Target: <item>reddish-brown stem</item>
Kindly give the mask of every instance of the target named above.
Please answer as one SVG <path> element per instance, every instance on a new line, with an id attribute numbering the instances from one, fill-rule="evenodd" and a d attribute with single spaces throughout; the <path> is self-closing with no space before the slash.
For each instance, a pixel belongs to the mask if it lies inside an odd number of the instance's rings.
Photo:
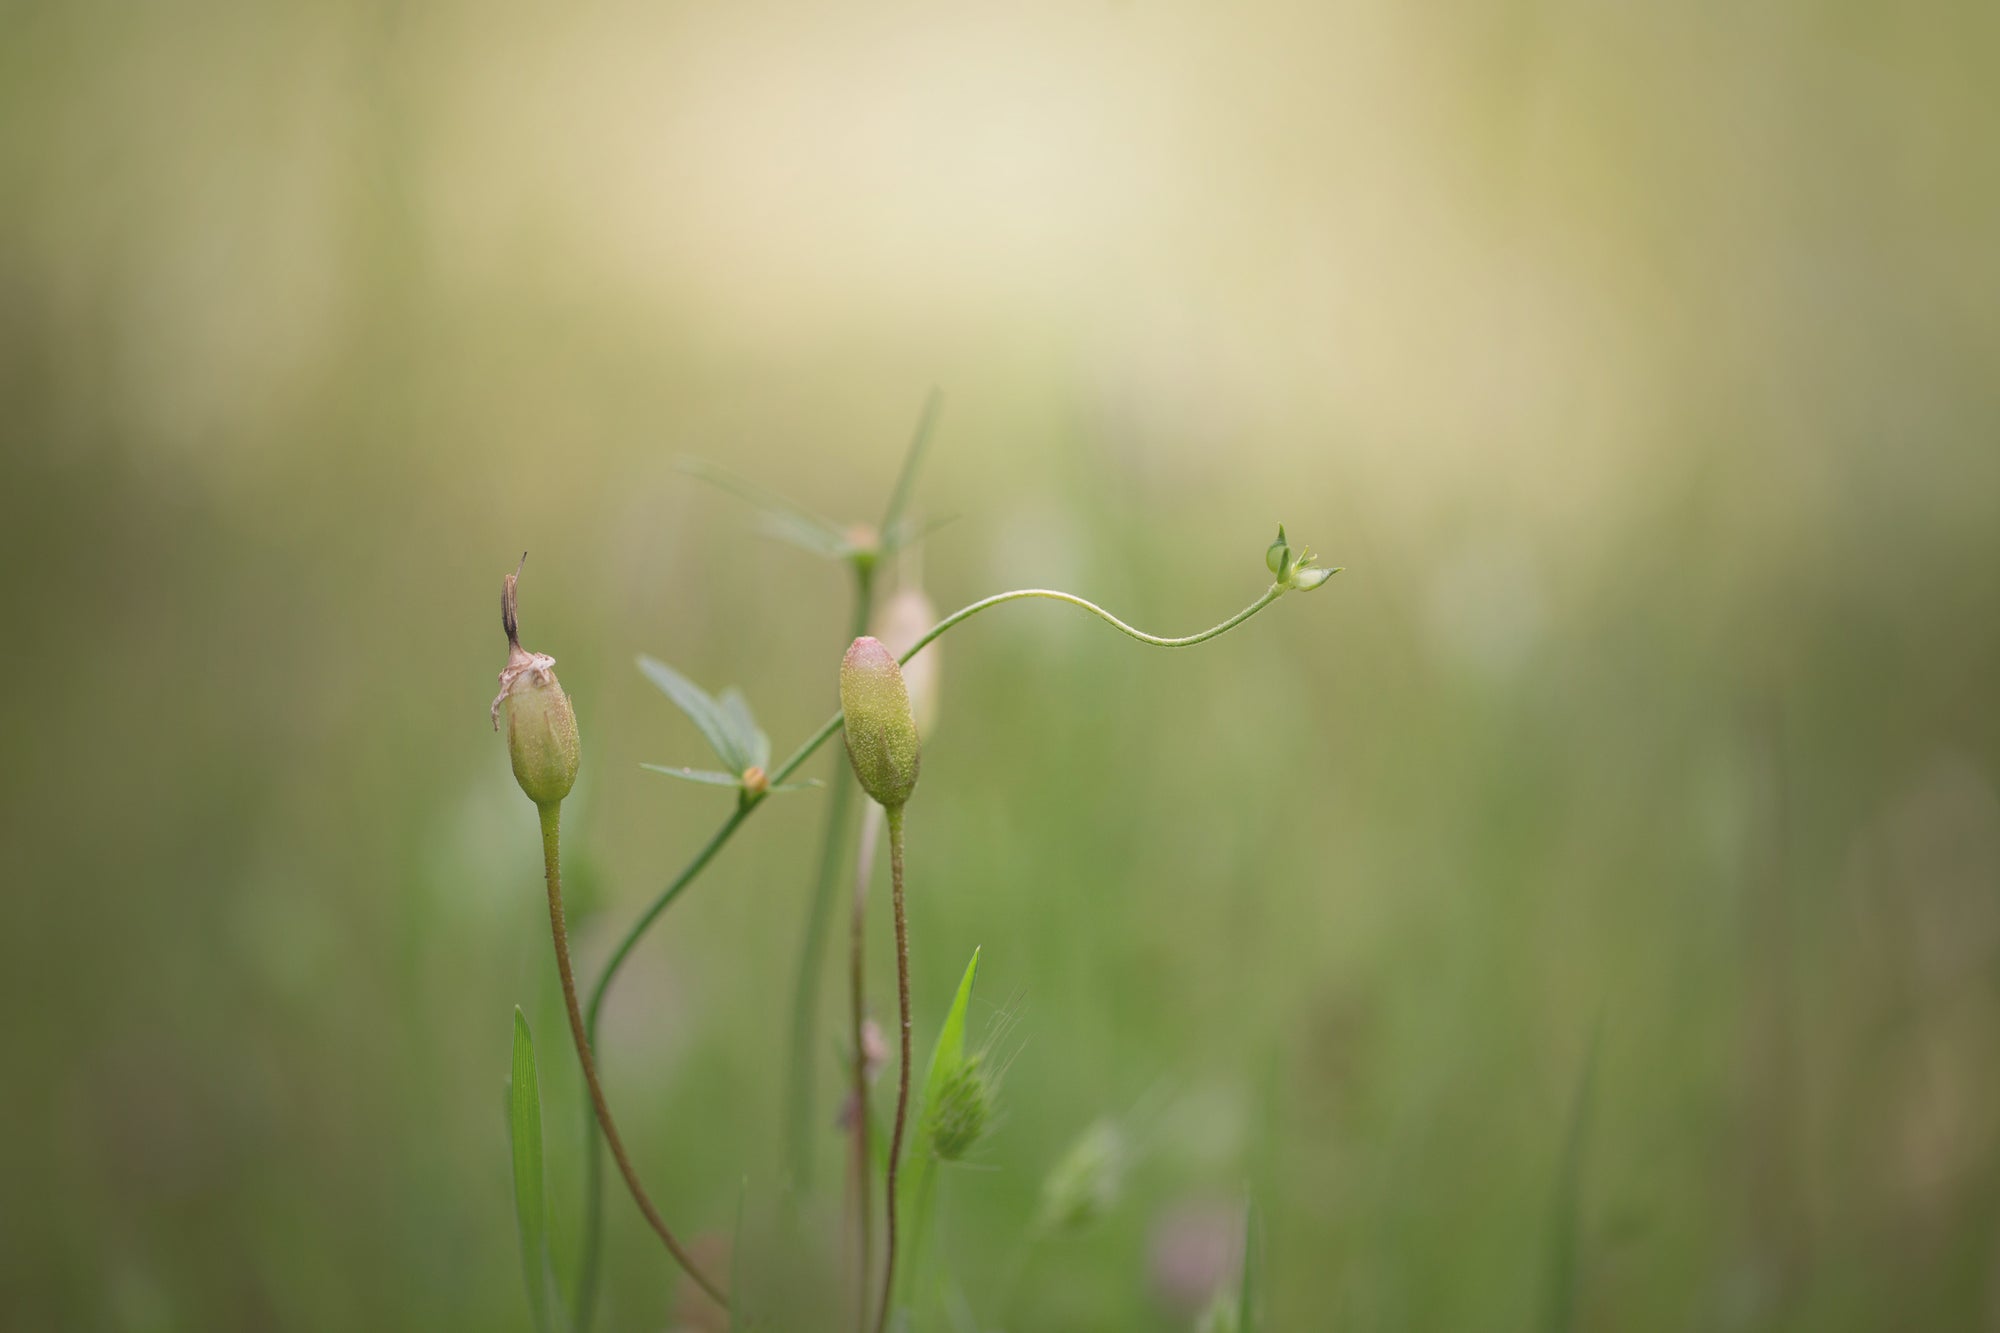
<path id="1" fill-rule="evenodd" d="M 889 836 L 893 911 L 897 949 L 898 990 L 900 1025 L 900 1052 L 897 1105 L 886 1170 L 885 1195 L 885 1267 L 880 1307 L 877 1314 L 876 1333 L 886 1329 L 892 1299 L 897 1240 L 897 1177 L 911 1082 L 912 1038 L 908 937 L 904 901 L 904 855 L 903 806 L 885 808 Z"/>
<path id="2" fill-rule="evenodd" d="M 640 1211 L 677 1263 L 709 1296 L 726 1309 L 729 1303 L 725 1293 L 699 1269 L 668 1227 L 640 1183 L 614 1123 L 599 1081 L 576 990 L 567 939 L 559 867 L 559 804 L 539 806 L 552 937 L 573 1040 L 599 1125 L 616 1163 Z"/>
<path id="3" fill-rule="evenodd" d="M 865 933 L 867 896 L 874 861 L 875 825 L 872 809 L 866 814 L 860 841 L 851 914 L 850 1013 L 853 1048 L 852 1087 L 852 1149 L 858 1255 L 856 1333 L 866 1333 L 872 1266 L 872 1207 L 869 1166 L 869 1110 L 865 1021 Z"/>

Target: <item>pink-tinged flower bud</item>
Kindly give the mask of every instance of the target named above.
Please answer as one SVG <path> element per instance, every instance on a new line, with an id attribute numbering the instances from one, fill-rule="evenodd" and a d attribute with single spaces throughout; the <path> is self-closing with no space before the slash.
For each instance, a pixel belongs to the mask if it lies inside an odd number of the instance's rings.
<path id="1" fill-rule="evenodd" d="M 904 587 L 889 598 L 877 615 L 873 632 L 900 660 L 939 619 L 935 606 L 918 587 Z M 942 641 L 935 641 L 902 667 L 920 737 L 933 737 L 939 708 Z"/>
<path id="2" fill-rule="evenodd" d="M 510 760 L 520 787 L 539 807 L 559 804 L 572 790 L 580 764 L 580 746 L 573 707 L 554 674 L 555 658 L 525 650 L 519 642 L 517 618 L 517 571 L 504 579 L 502 609 L 509 650 L 507 663 L 499 675 L 500 691 L 490 710 L 496 731 L 505 710 Z"/>
<path id="3" fill-rule="evenodd" d="M 920 757 L 919 737 L 906 684 L 895 658 L 879 640 L 864 635 L 854 641 L 841 663 L 840 685 L 845 741 L 853 770 L 864 791 L 876 802 L 891 810 L 904 806 L 917 783 Z"/>

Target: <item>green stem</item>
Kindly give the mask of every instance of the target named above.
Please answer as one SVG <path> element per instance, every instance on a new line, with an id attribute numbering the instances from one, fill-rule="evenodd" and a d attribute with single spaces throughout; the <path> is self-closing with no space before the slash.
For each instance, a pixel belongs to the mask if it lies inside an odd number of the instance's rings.
<path id="1" fill-rule="evenodd" d="M 905 666 L 921 651 L 947 631 L 982 611 L 1013 601 L 1041 598 L 1061 602 L 1087 611 L 1132 638 L 1154 647 L 1179 648 L 1201 644 L 1241 625 L 1277 600 L 1286 590 L 1275 583 L 1254 602 L 1221 623 L 1191 635 L 1176 638 L 1151 635 L 1128 624 L 1100 606 L 1067 592 L 1042 589 L 1022 589 L 996 594 L 961 608 L 933 626 L 897 661 Z M 841 728 L 842 716 L 837 711 L 770 775 L 773 786 L 784 781 Z"/>
<path id="2" fill-rule="evenodd" d="M 905 665 L 945 632 L 982 611 L 1012 601 L 1037 598 L 1055 600 L 1087 611 L 1143 643 L 1161 647 L 1187 647 L 1207 641 L 1240 625 L 1278 599 L 1284 589 L 1275 584 L 1250 605 L 1214 627 L 1182 638 L 1165 638 L 1140 631 L 1091 602 L 1066 592 L 1038 589 L 1016 590 L 997 594 L 959 609 L 930 629 L 898 660 Z M 662 890 L 627 931 L 602 970 L 591 997 L 587 1030 L 594 1044 L 600 1010 L 613 980 L 638 941 L 767 797 L 743 798 L 731 815 L 675 879 Z M 586 1216 L 576 1304 L 578 1333 L 587 1333 L 594 1307 L 601 1243 L 601 1156 L 597 1134 L 590 1134 L 586 1180 Z M 773 787 L 785 781 L 840 729 L 843 717 L 837 711 L 770 775 Z M 818 959 L 813 944 L 824 930 L 823 912 L 820 925 L 808 932 L 802 959 L 810 952 Z M 852 773 L 843 765 L 836 772 L 833 785 L 836 802 Z M 801 984 L 800 994 L 817 996 L 817 961 L 811 988 Z M 819 912 L 824 893 L 816 888 L 814 910 Z M 841 826 L 829 815 L 829 832 Z"/>
<path id="3" fill-rule="evenodd" d="M 883 1333 L 888 1321 L 894 1288 L 898 1218 L 897 1181 L 901 1147 L 905 1132 L 911 1077 L 912 1049 L 912 1014 L 909 979 L 909 956 L 904 890 L 904 807 L 885 807 L 889 839 L 893 912 L 897 951 L 898 994 L 900 1022 L 900 1054 L 897 1104 L 887 1161 L 884 1195 L 885 1217 L 885 1264 L 880 1305 L 876 1322 L 876 1333 Z"/>
<path id="4" fill-rule="evenodd" d="M 568 1017 L 579 1060 L 598 1123 L 638 1208 L 683 1270 L 722 1307 L 728 1308 L 728 1298 L 699 1268 L 672 1233 L 644 1189 L 622 1143 L 598 1079 L 589 1038 L 578 999 L 568 946 L 560 876 L 559 836 L 560 804 L 556 802 L 539 806 L 551 931 Z"/>

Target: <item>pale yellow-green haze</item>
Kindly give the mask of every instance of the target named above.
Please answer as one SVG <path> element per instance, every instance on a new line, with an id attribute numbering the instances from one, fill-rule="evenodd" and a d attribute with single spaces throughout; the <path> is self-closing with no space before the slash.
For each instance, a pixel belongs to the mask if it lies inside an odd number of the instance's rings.
<path id="1" fill-rule="evenodd" d="M 645 653 L 713 693 L 740 686 L 780 762 L 836 709 L 856 585 L 846 564 L 789 546 L 702 459 L 870 541 L 931 391 L 939 404 L 898 555 L 877 562 L 874 594 L 920 587 L 939 614 L 1012 587 L 1068 590 L 1161 637 L 1192 634 L 1258 598 L 1276 524 L 1340 574 L 1198 647 L 1157 651 L 1054 601 L 1009 602 L 953 629 L 921 672 L 922 778 L 906 810 L 916 1081 L 973 949 L 982 951 L 965 1036 L 995 1080 L 966 1160 L 937 1164 L 912 1267 L 913 1333 L 1238 1333 L 1239 1255 L 1252 1202 L 1252 1326 L 1264 1333 L 2000 1330 L 2000 7 L 1967 3 L 1324 3 L 564 3 L 0 3 L 0 940 L 0 1329 L 167 1333 L 532 1330 L 506 1108 L 515 1005 L 534 1033 L 545 1127 L 552 1329 L 566 1331 L 584 1278 L 587 1108 L 553 955 L 535 815 L 492 728 L 501 581 L 519 562 L 522 642 L 555 658 L 580 726 L 582 773 L 561 811 L 570 944 L 586 991 L 633 923 L 742 798 L 639 767 L 718 767 L 703 734 L 635 664 Z M 848 814 L 806 1025 L 794 997 L 828 812 L 848 799 L 837 737 L 745 824 L 634 947 L 604 1005 L 597 1059 L 631 1159 L 668 1223 L 738 1290 L 738 1329 L 853 1330 L 848 915 L 858 845 L 875 852 L 863 975 L 889 1063 L 873 1090 L 875 1208 L 896 1080 L 897 997 L 886 845 Z M 611 1172 L 592 1332 L 719 1329 Z"/>

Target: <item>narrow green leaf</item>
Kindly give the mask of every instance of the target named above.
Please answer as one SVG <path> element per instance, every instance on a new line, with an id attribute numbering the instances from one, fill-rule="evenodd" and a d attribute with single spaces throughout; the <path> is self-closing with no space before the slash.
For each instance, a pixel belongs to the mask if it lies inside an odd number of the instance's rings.
<path id="1" fill-rule="evenodd" d="M 729 687 L 719 698 L 720 712 L 740 753 L 747 758 L 746 769 L 751 766 L 769 768 L 771 749 L 769 738 L 758 726 L 745 698 L 737 688 Z"/>
<path id="2" fill-rule="evenodd" d="M 681 471 L 735 495 L 759 511 L 760 526 L 767 535 L 816 555 L 832 559 L 846 559 L 854 549 L 845 531 L 837 524 L 811 512 L 771 490 L 716 464 L 697 458 L 682 459 L 677 466 Z"/>
<path id="3" fill-rule="evenodd" d="M 1246 1202 L 1245 1227 L 1241 1265 L 1241 1277 L 1236 1326 L 1239 1333 L 1255 1333 L 1259 1327 L 1257 1299 L 1258 1286 L 1261 1280 L 1262 1239 L 1257 1208 L 1254 1199 Z"/>
<path id="4" fill-rule="evenodd" d="M 510 1130 L 515 1200 L 522 1263 L 536 1328 L 544 1333 L 549 1329 L 548 1265 L 542 1127 L 536 1062 L 529 1028 L 518 1006 L 515 1012 L 510 1091 Z"/>
<path id="5" fill-rule="evenodd" d="M 980 951 L 976 948 L 964 972 L 953 1002 L 934 1046 L 923 1090 L 921 1106 L 927 1107 L 935 1102 L 949 1076 L 964 1060 L 966 1013 L 974 982 Z"/>
<path id="6" fill-rule="evenodd" d="M 737 745 L 733 731 L 718 702 L 690 680 L 666 664 L 645 654 L 637 660 L 641 671 L 696 725 L 717 755 L 729 769 L 738 774 L 749 766 L 748 756 Z"/>
<path id="7" fill-rule="evenodd" d="M 729 1306 L 728 1315 L 730 1333 L 749 1333 L 754 1327 L 746 1311 L 748 1300 L 745 1272 L 746 1263 L 745 1214 L 748 1180 L 747 1176 L 741 1178 L 731 1245 L 729 1291 L 734 1296 Z"/>
<path id="8" fill-rule="evenodd" d="M 813 778 L 777 784 L 769 789 L 774 793 L 787 793 L 803 791 L 818 788 L 824 785 L 823 781 L 817 778 Z"/>
<path id="9" fill-rule="evenodd" d="M 648 771 L 703 784 L 728 787 L 741 787 L 741 780 L 737 775 L 711 770 L 700 770 L 684 767 L 673 767 L 649 763 L 643 763 L 639 766 Z"/>
<path id="10" fill-rule="evenodd" d="M 1556 1183 L 1550 1227 L 1548 1286 L 1544 1327 L 1551 1333 L 1567 1333 L 1576 1326 L 1575 1314 L 1583 1168 L 1598 1057 L 1599 1032 L 1595 1029 L 1574 1089 Z"/>
<path id="11" fill-rule="evenodd" d="M 942 394 L 934 385 L 928 393 L 887 507 L 881 529 L 885 542 L 899 530 L 904 513 L 914 489 L 916 478 L 933 437 L 942 405 Z"/>
<path id="12" fill-rule="evenodd" d="M 917 1142 L 911 1146 L 908 1168 L 899 1183 L 899 1201 L 913 1221 L 907 1246 L 908 1261 L 901 1266 L 896 1282 L 895 1304 L 912 1304 L 923 1269 L 934 1196 L 935 1156 L 931 1145 L 920 1130 Z M 913 1110 L 913 1123 L 920 1127 L 926 1125 L 928 1108 L 935 1104 L 952 1072 L 964 1062 L 966 1015 L 980 953 L 977 947 L 967 966 L 932 1051 L 922 1093 Z"/>

